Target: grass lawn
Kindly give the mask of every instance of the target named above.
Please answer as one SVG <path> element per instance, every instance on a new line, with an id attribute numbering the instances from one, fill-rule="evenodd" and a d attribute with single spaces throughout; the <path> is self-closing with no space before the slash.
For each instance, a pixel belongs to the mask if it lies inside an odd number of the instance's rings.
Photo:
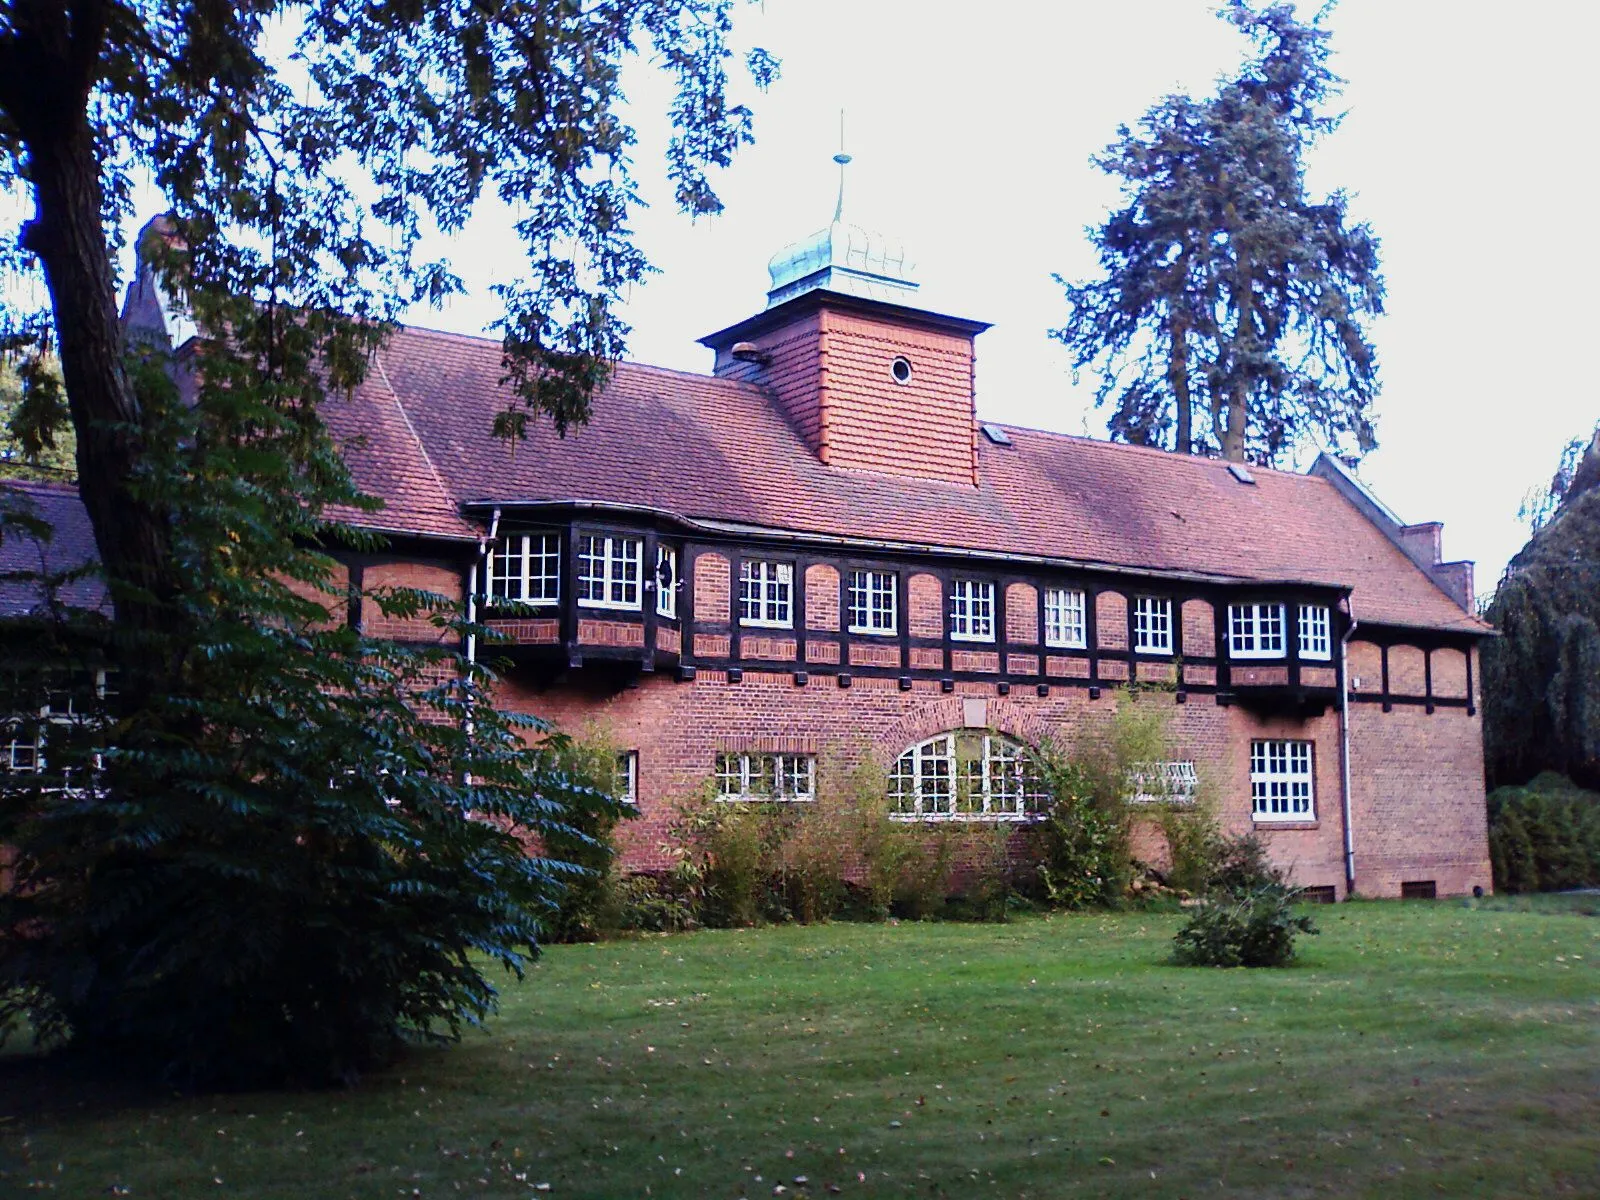
<path id="1" fill-rule="evenodd" d="M 1005 925 L 845 925 L 704 934 L 552 949 L 524 985 L 507 987 L 504 1014 L 460 1048 L 418 1054 L 389 1075 L 342 1093 L 134 1099 L 70 1089 L 29 1063 L 0 1064 L 0 1195 L 181 1197 L 434 1197 L 843 1196 L 1600 1196 L 1600 920 L 1563 904 L 1439 903 L 1360 903 L 1313 910 L 1322 928 L 1292 970 L 1249 972 L 1176 968 L 1166 962 L 1176 915 L 1040 916 Z"/>

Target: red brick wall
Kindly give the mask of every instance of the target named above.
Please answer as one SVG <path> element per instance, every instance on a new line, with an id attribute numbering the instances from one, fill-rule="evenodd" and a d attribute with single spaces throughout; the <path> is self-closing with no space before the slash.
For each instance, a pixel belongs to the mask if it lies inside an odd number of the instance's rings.
<path id="1" fill-rule="evenodd" d="M 696 620 L 724 622 L 730 620 L 730 561 L 717 553 L 701 553 L 695 558 L 693 568 L 694 594 L 694 616 Z"/>
<path id="2" fill-rule="evenodd" d="M 437 593 L 459 605 L 463 597 L 462 577 L 457 570 L 412 562 L 396 562 L 365 566 L 363 574 L 363 588 L 369 591 L 384 588 L 414 588 Z M 430 641 L 446 644 L 456 643 L 460 639 L 452 630 L 438 628 L 427 617 L 403 618 L 385 616 L 374 600 L 368 597 L 361 603 L 361 629 L 369 636 L 409 641 Z"/>
<path id="3" fill-rule="evenodd" d="M 1006 588 L 1006 627 L 1008 640 L 1015 642 L 1036 643 L 1040 640 L 1037 588 L 1025 583 L 1013 583 Z"/>
<path id="4" fill-rule="evenodd" d="M 820 408 L 822 460 L 831 465 L 973 485 L 975 480 L 973 349 L 970 337 L 921 329 L 886 318 L 826 311 L 820 312 L 822 367 Z M 894 381 L 890 367 L 895 357 L 904 357 L 912 364 L 912 379 L 903 385 Z M 768 379 L 777 379 L 769 367 Z"/>
<path id="5" fill-rule="evenodd" d="M 810 566 L 806 572 L 806 625 L 808 630 L 827 631 L 838 631 L 840 627 L 840 574 L 834 567 L 819 564 Z"/>
<path id="6" fill-rule="evenodd" d="M 912 575 L 908 582 L 909 608 L 909 631 L 912 637 L 943 638 L 945 618 L 942 585 L 938 577 L 924 573 Z"/>
<path id="7" fill-rule="evenodd" d="M 1119 593 L 1108 591 L 1101 591 L 1096 598 L 1097 639 L 1099 648 L 1127 650 L 1128 646 L 1127 629 L 1127 599 Z"/>
<path id="8" fill-rule="evenodd" d="M 818 675 L 797 687 L 789 674 L 747 668 L 741 683 L 729 684 L 725 672 L 702 670 L 692 684 L 653 675 L 603 701 L 571 688 L 536 692 L 505 680 L 501 695 L 511 707 L 548 717 L 572 731 L 597 721 L 619 747 L 639 750 L 641 819 L 624 828 L 625 863 L 629 869 L 662 869 L 668 861 L 661 848 L 673 803 L 708 778 L 718 750 L 762 745 L 759 739 L 781 737 L 798 750 L 818 754 L 821 785 L 868 753 L 886 764 L 915 741 L 964 725 L 967 700 L 979 700 L 985 723 L 1033 745 L 1047 737 L 1065 744 L 1115 711 L 1113 691 L 1092 702 L 1083 688 L 1057 687 L 1045 698 L 1023 688 L 1001 699 L 992 684 L 962 683 L 954 695 L 943 694 L 935 680 L 917 680 L 910 692 L 900 692 L 895 680 L 857 678 L 843 690 L 832 676 Z M 1457 708 L 1426 716 L 1421 708 L 1399 707 L 1387 715 L 1371 704 L 1352 704 L 1352 765 L 1359 890 L 1368 895 L 1397 895 L 1401 880 L 1434 879 L 1443 895 L 1489 886 L 1481 770 L 1480 723 Z M 1203 695 L 1177 706 L 1169 693 L 1144 694 L 1135 703 L 1164 706 L 1170 713 L 1174 756 L 1192 759 L 1217 802 L 1219 818 L 1231 833 L 1257 828 L 1273 857 L 1300 885 L 1344 887 L 1338 709 L 1308 720 L 1258 717 L 1240 705 L 1219 706 Z M 1290 826 L 1255 824 L 1251 818 L 1248 757 L 1251 738 L 1310 739 L 1314 744 L 1315 820 Z M 1160 859 L 1160 835 L 1145 827 L 1138 842 L 1146 858 Z"/>
<path id="9" fill-rule="evenodd" d="M 719 353 L 715 369 L 717 375 L 759 383 L 768 387 L 791 424 L 815 454 L 821 447 L 820 408 L 822 369 L 820 314 L 813 314 L 752 340 L 768 358 L 766 366 L 734 360 L 726 351 Z"/>

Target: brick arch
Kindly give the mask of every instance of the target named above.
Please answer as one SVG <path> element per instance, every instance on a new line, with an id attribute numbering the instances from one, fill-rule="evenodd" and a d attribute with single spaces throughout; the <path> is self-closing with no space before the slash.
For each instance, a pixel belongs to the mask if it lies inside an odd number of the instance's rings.
<path id="1" fill-rule="evenodd" d="M 1037 748 L 1050 738 L 1050 729 L 1045 721 L 1022 706 L 1005 699 L 954 695 L 921 704 L 885 728 L 874 740 L 875 748 L 890 763 L 907 749 L 937 735 L 966 728 L 987 728 L 1011 737 L 1033 748 Z M 985 700 L 987 721 L 982 726 L 967 726 L 965 710 L 967 700 Z"/>

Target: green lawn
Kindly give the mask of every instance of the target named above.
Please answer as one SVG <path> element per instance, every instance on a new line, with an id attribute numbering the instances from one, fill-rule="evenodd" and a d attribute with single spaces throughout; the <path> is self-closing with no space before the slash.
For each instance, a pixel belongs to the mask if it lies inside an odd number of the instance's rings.
<path id="1" fill-rule="evenodd" d="M 1314 910 L 1322 928 L 1293 970 L 1254 972 L 1175 968 L 1165 961 L 1178 916 L 1140 914 L 1029 918 L 1010 925 L 850 925 L 704 934 L 552 949 L 525 984 L 508 988 L 504 1015 L 461 1048 L 423 1054 L 352 1092 L 132 1101 L 64 1087 L 24 1063 L 0 1068 L 0 1194 L 181 1197 L 585 1196 L 1007 1196 L 1600 1196 L 1600 919 L 1540 903 L 1515 911 L 1444 901 L 1354 904 Z"/>

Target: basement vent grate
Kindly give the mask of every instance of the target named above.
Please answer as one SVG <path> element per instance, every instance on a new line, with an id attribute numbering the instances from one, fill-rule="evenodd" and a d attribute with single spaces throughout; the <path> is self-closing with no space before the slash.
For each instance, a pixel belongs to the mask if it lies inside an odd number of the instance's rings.
<path id="1" fill-rule="evenodd" d="M 1241 464 L 1231 462 L 1228 466 L 1229 473 L 1240 483 L 1248 485 L 1255 485 L 1256 481 L 1252 473 Z"/>
<path id="2" fill-rule="evenodd" d="M 1010 436 L 999 426 L 991 424 L 982 424 L 981 429 L 987 439 L 994 444 L 1001 446 L 1012 446 L 1013 442 Z"/>
<path id="3" fill-rule="evenodd" d="M 1302 888 L 1298 899 L 1306 903 L 1332 904 L 1336 903 L 1336 888 L 1332 885 L 1321 885 Z"/>
<path id="4" fill-rule="evenodd" d="M 1432 880 L 1424 881 L 1401 882 L 1401 899 L 1420 899 L 1432 900 L 1436 898 L 1436 882 Z"/>

